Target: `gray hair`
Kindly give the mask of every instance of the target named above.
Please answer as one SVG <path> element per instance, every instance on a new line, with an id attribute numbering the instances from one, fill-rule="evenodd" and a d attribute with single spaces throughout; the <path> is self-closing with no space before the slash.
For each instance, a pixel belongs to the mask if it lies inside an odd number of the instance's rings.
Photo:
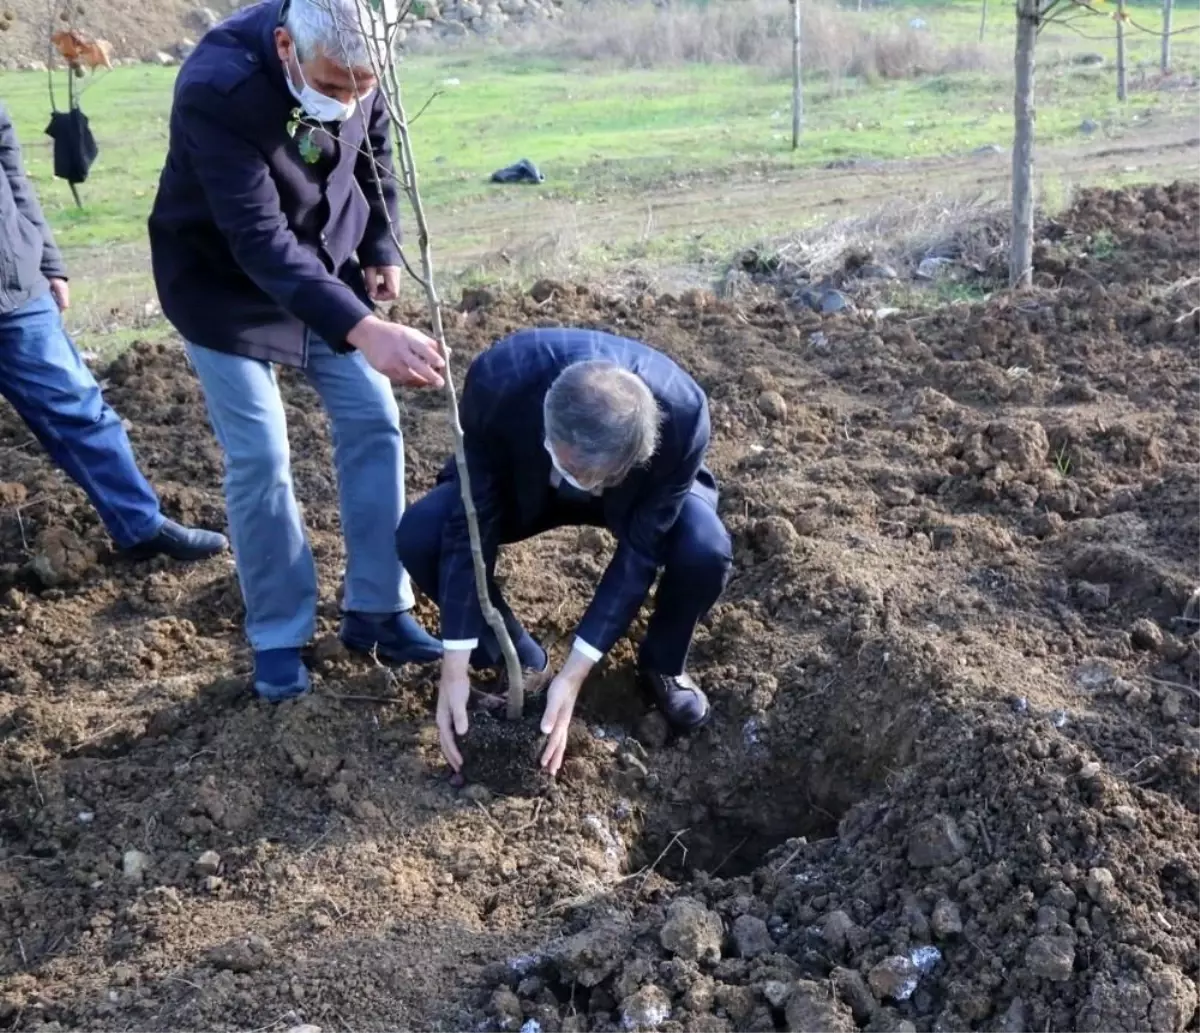
<path id="1" fill-rule="evenodd" d="M 662 416 L 655 398 L 643 380 L 634 373 L 608 361 L 591 360 L 570 364 L 551 384 L 544 401 L 545 430 L 548 441 L 569 450 L 574 471 L 593 475 L 606 485 L 618 483 L 633 469 L 648 462 L 657 450 Z"/>
<path id="2" fill-rule="evenodd" d="M 292 38 L 300 60 L 307 61 L 319 52 L 347 68 L 373 68 L 386 57 L 383 42 L 383 24 L 389 4 L 381 4 L 384 14 L 377 12 L 364 0 L 291 0 L 284 23 Z"/>

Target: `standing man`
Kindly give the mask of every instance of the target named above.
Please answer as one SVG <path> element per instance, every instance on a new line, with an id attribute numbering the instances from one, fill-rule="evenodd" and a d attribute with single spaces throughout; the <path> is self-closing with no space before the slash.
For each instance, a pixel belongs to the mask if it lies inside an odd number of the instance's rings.
<path id="1" fill-rule="evenodd" d="M 171 115 L 169 150 L 149 224 L 154 273 L 164 312 L 180 332 L 204 391 L 212 425 L 225 454 L 227 510 L 255 665 L 254 688 L 266 700 L 286 699 L 306 691 L 310 681 L 300 653 L 314 631 L 318 587 L 314 562 L 293 488 L 284 409 L 273 364 L 302 368 L 330 415 L 347 563 L 341 636 L 346 646 L 394 663 L 435 661 L 442 648 L 412 618 L 413 592 L 394 551 L 393 534 L 404 507 L 404 449 L 391 380 L 410 386 L 441 386 L 442 360 L 435 341 L 414 329 L 377 319 L 372 305 L 398 297 L 401 256 L 390 226 L 398 221 L 387 111 L 372 71 L 372 42 L 360 29 L 364 0 L 267 0 L 240 11 L 207 33 L 179 72 Z"/>
<path id="2" fill-rule="evenodd" d="M 16 132 L 5 108 L 0 104 L 0 393 L 10 402 L 53 459 L 88 496 L 118 548 L 137 560 L 162 555 L 181 561 L 196 561 L 225 550 L 227 539 L 214 532 L 183 527 L 163 517 L 156 494 L 138 468 L 121 419 L 104 400 L 99 386 L 64 330 L 60 313 L 70 304 L 66 269 L 25 171 Z"/>
<path id="3" fill-rule="evenodd" d="M 731 541 L 718 516 L 716 484 L 703 462 L 711 434 L 706 396 L 693 379 L 670 358 L 644 344 L 592 330 L 547 328 L 519 331 L 478 356 L 468 369 L 460 404 L 468 467 L 489 580 L 501 544 L 519 541 L 563 525 L 605 526 L 617 539 L 617 549 L 585 613 L 566 664 L 554 677 L 544 649 L 529 635 L 489 581 L 490 598 L 502 614 L 534 693 L 551 681 L 541 730 L 550 737 L 541 762 L 553 775 L 562 764 L 573 708 L 588 672 L 628 629 L 661 568 L 655 604 L 638 660 L 641 686 L 676 730 L 686 731 L 707 722 L 709 702 L 685 669 L 694 628 L 722 593 L 732 562 Z M 496 667 L 501 661 L 499 646 L 483 619 L 473 575 L 470 544 L 454 459 L 443 468 L 438 485 L 406 513 L 396 534 L 398 552 L 420 588 L 439 603 L 444 650 L 437 716 L 443 752 L 456 771 L 462 764 L 454 737 L 467 731 L 468 667 Z"/>

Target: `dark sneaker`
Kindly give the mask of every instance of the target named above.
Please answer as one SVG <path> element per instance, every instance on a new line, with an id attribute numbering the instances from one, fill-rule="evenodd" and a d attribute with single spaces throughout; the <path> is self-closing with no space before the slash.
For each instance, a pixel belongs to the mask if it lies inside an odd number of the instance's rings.
<path id="1" fill-rule="evenodd" d="M 687 673 L 677 676 L 668 676 L 642 668 L 639 672 L 639 681 L 644 691 L 666 718 L 669 724 L 677 731 L 686 731 L 698 728 L 706 724 L 712 713 L 706 696 Z"/>
<path id="2" fill-rule="evenodd" d="M 258 697 L 269 702 L 279 702 L 301 696 L 310 689 L 310 678 L 299 649 L 283 648 L 256 652 L 254 663 L 254 690 Z"/>
<path id="3" fill-rule="evenodd" d="M 379 659 L 395 665 L 410 663 L 423 664 L 440 660 L 443 652 L 440 642 L 426 632 L 408 611 L 384 615 L 349 612 L 344 615 L 340 632 L 341 641 L 350 651 L 377 655 Z"/>
<path id="4" fill-rule="evenodd" d="M 123 555 L 134 560 L 146 560 L 163 555 L 180 562 L 193 562 L 210 558 L 226 551 L 229 545 L 225 535 L 204 529 L 186 527 L 167 519 L 158 532 L 151 538 L 124 551 Z"/>

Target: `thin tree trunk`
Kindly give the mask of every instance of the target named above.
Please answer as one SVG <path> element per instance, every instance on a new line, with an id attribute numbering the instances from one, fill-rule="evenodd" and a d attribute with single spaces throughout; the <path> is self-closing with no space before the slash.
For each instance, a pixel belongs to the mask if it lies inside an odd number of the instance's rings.
<path id="1" fill-rule="evenodd" d="M 1015 126 L 1012 165 L 1012 237 L 1010 257 L 1009 282 L 1013 288 L 1032 285 L 1033 220 L 1034 210 L 1033 186 L 1035 119 L 1035 49 L 1039 23 L 1038 0 L 1019 0 L 1017 11 L 1017 29 L 1014 64 L 1015 75 L 1014 114 Z"/>
<path id="2" fill-rule="evenodd" d="M 979 41 L 984 42 L 988 13 L 988 0 L 982 0 L 981 9 L 981 17 L 979 29 Z"/>
<path id="3" fill-rule="evenodd" d="M 792 151 L 798 149 L 803 119 L 802 68 L 802 20 L 800 0 L 791 0 L 793 12 L 792 41 Z"/>
<path id="4" fill-rule="evenodd" d="M 384 9 L 377 27 L 379 36 L 388 40 L 387 53 L 383 60 L 372 60 L 372 67 L 378 77 L 398 143 L 396 162 L 399 167 L 398 181 L 412 208 L 421 258 L 421 274 L 415 277 L 423 288 L 429 308 L 433 332 L 445 360 L 444 376 L 447 408 L 453 436 L 453 446 L 461 496 L 465 512 L 478 597 L 485 622 L 495 635 L 503 655 L 508 682 L 507 716 L 515 721 L 524 715 L 524 679 L 520 660 L 502 617 L 490 599 L 486 566 L 465 452 L 465 443 L 439 296 L 436 289 L 430 232 L 419 188 L 418 175 L 400 81 L 391 51 L 395 33 L 408 9 L 407 4 L 390 19 Z M 389 219 L 389 230 L 394 242 L 399 246 L 399 230 Z M 375 185 L 383 193 L 378 167 L 372 162 Z M 360 17 L 359 28 L 367 32 L 370 22 Z"/>
<path id="5" fill-rule="evenodd" d="M 400 162 L 417 227 L 424 287 L 431 314 L 433 335 L 440 344 L 446 364 L 444 374 L 447 407 L 452 429 L 454 453 L 467 524 L 477 591 L 484 620 L 495 635 L 503 654 L 508 681 L 507 715 L 510 720 L 520 720 L 524 711 L 524 682 L 521 663 L 502 616 L 490 599 L 487 573 L 465 451 L 465 438 L 459 414 L 457 393 L 450 364 L 450 350 L 447 344 L 440 301 L 436 290 L 428 224 L 418 187 L 416 166 L 398 79 L 393 70 L 388 77 L 393 102 L 398 116 L 394 123 L 400 146 Z"/>
<path id="6" fill-rule="evenodd" d="M 1174 0 L 1163 0 L 1163 29 L 1160 70 L 1164 74 L 1169 74 L 1171 67 L 1171 38 Z"/>
<path id="7" fill-rule="evenodd" d="M 1118 0 L 1117 15 L 1117 96 L 1119 102 L 1125 102 L 1127 98 L 1127 56 L 1125 23 L 1125 0 Z"/>

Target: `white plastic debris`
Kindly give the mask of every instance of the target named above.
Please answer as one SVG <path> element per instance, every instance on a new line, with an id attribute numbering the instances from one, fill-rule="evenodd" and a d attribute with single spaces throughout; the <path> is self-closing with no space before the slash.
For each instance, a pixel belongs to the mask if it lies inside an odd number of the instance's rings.
<path id="1" fill-rule="evenodd" d="M 542 1026 L 537 1020 L 530 1018 L 520 1027 L 520 1033 L 542 1033 Z"/>
<path id="2" fill-rule="evenodd" d="M 936 946 L 928 945 L 915 948 L 910 952 L 910 960 L 918 971 L 922 974 L 928 974 L 942 960 L 942 953 Z"/>
<path id="3" fill-rule="evenodd" d="M 89 824 L 94 821 L 95 816 L 93 811 L 80 811 L 77 816 L 77 821 L 82 824 Z"/>

